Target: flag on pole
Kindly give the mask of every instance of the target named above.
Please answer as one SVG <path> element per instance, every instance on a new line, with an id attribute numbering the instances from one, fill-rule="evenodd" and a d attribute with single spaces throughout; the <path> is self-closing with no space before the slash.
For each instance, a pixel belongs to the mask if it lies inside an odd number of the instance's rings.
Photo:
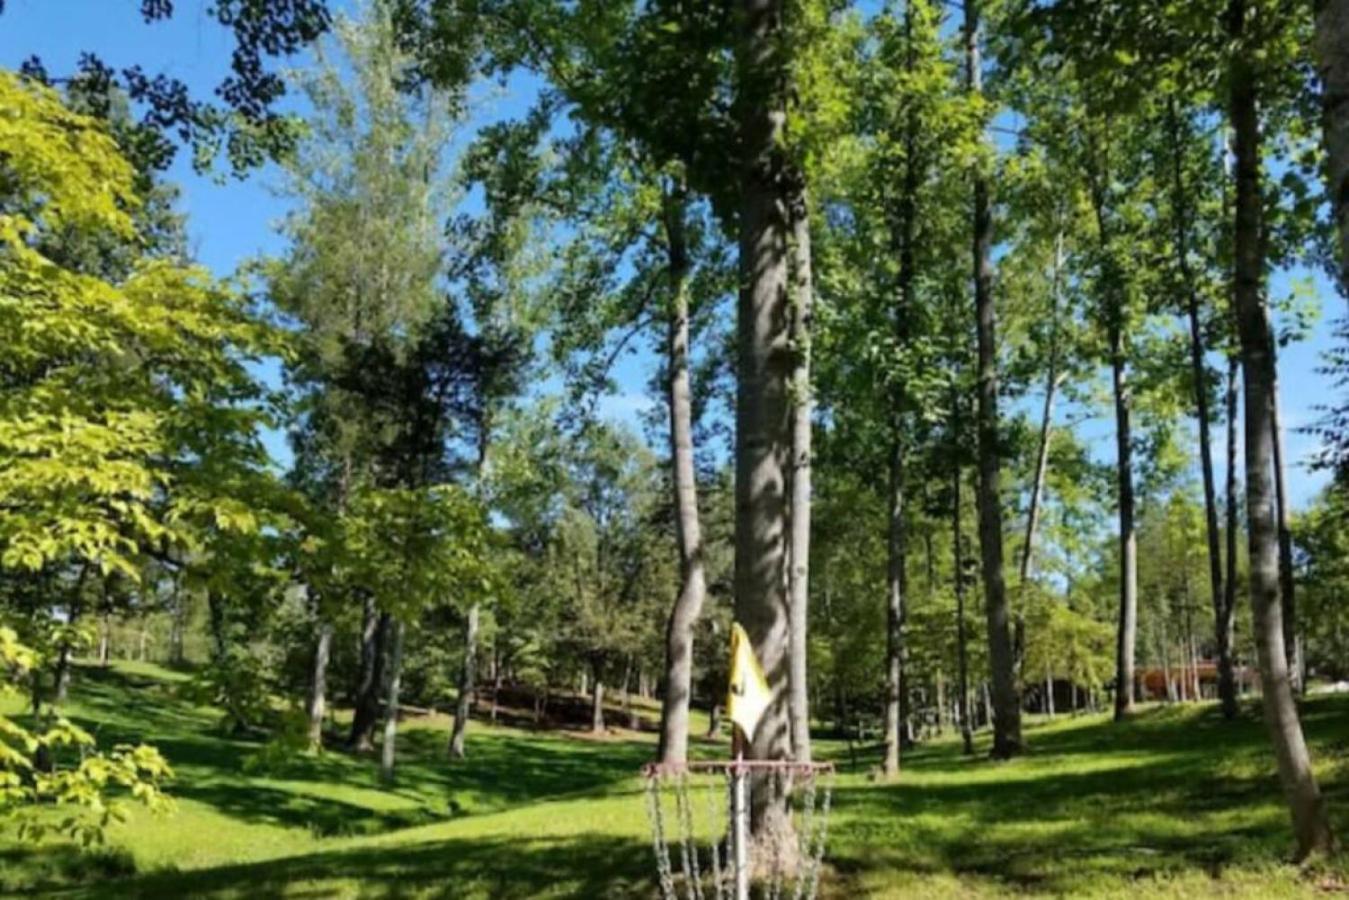
<path id="1" fill-rule="evenodd" d="M 739 727 L 747 740 L 752 740 L 758 722 L 771 701 L 771 692 L 761 666 L 753 651 L 749 637 L 739 623 L 733 623 L 731 629 L 731 656 L 729 690 L 727 700 L 727 714 L 733 723 Z"/>

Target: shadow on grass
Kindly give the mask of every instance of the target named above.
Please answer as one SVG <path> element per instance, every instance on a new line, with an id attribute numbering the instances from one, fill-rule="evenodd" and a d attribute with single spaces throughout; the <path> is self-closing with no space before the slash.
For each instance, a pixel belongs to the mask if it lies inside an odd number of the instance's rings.
<path id="1" fill-rule="evenodd" d="M 871 785 L 846 777 L 837 789 L 829 856 L 845 882 L 858 875 L 953 875 L 1021 892 L 1073 895 L 1100 879 L 1123 890 L 1142 879 L 1179 874 L 1220 879 L 1227 870 L 1277 866 L 1292 846 L 1260 706 L 1248 702 L 1237 722 L 1225 722 L 1215 706 L 1146 707 L 1124 724 L 1096 718 L 1041 724 L 1027 730 L 1028 756 L 1005 764 L 961 755 L 957 742 L 925 744 L 906 753 L 899 782 Z M 244 773 L 241 762 L 262 745 L 221 736 L 208 713 L 186 704 L 160 682 L 112 671 L 88 677 L 79 688 L 76 718 L 101 730 L 101 739 L 154 742 L 183 774 L 170 790 L 237 819 L 309 830 L 321 836 L 382 834 L 406 827 L 572 795 L 600 797 L 632 789 L 631 775 L 653 750 L 642 741 L 592 741 L 567 734 L 476 729 L 470 733 L 469 759 L 449 761 L 444 728 L 412 723 L 400 734 L 397 782 L 381 786 L 373 758 L 330 752 L 317 757 L 297 756 L 262 776 Z M 605 836 L 531 840 L 526 833 L 516 842 L 489 837 L 387 846 L 338 847 L 302 857 L 182 873 L 154 873 L 128 878 L 54 856 L 42 885 L 89 883 L 77 896 L 214 897 L 414 897 L 652 896 L 649 846 Z M 1349 833 L 1349 697 L 1309 699 L 1302 716 L 1314 755 L 1328 773 L 1321 781 L 1340 834 Z M 851 755 L 841 743 L 821 742 L 820 753 L 848 764 Z M 0 857 L 0 869 L 49 865 L 47 860 Z M 876 762 L 875 747 L 858 747 L 860 771 Z M 380 791 L 384 798 L 362 797 L 364 790 Z"/>
<path id="2" fill-rule="evenodd" d="M 1285 862 L 1293 846 L 1273 758 L 1258 708 L 1247 709 L 1237 722 L 1227 722 L 1211 707 L 1147 708 L 1123 724 L 1099 720 L 1031 730 L 1028 757 L 1005 764 L 960 755 L 958 746 L 944 742 L 907 755 L 905 772 L 896 783 L 862 786 L 848 783 L 836 790 L 835 867 L 846 877 L 888 868 L 916 874 L 945 873 L 987 880 L 1015 890 L 1073 895 L 1100 877 L 1125 885 L 1149 878 L 1198 873 L 1217 880 L 1230 868 L 1269 868 Z M 1342 834 L 1348 825 L 1349 785 L 1349 702 L 1317 700 L 1307 702 L 1303 717 L 1314 755 L 1329 773 L 1321 783 Z"/>
<path id="3" fill-rule="evenodd" d="M 252 783 L 216 782 L 203 785 L 188 785 L 174 792 L 176 796 L 205 804 L 223 814 L 245 822 L 309 830 L 316 837 L 343 837 L 366 836 L 443 821 L 454 817 L 458 811 L 448 807 L 439 809 L 426 805 L 377 810 L 355 803 Z"/>
<path id="4" fill-rule="evenodd" d="M 215 716 L 184 701 L 172 685 L 143 674 L 93 666 L 79 666 L 71 718 L 96 735 L 101 745 L 147 742 L 156 746 L 180 775 L 168 788 L 174 796 L 200 802 L 238 820 L 305 829 L 319 836 L 371 835 L 568 795 L 602 795 L 627 782 L 652 753 L 650 742 L 617 740 L 593 741 L 559 733 L 477 730 L 470 735 L 468 759 L 449 760 L 446 729 L 414 724 L 401 730 L 398 740 L 398 764 L 394 784 L 381 783 L 374 755 L 359 755 L 333 749 L 319 755 L 294 754 L 262 771 L 246 772 L 246 762 L 265 746 L 258 738 L 223 735 Z M 360 791 L 376 791 L 387 799 L 360 796 Z"/>
<path id="5" fill-rule="evenodd" d="M 653 750 L 650 743 L 630 741 L 591 742 L 562 735 L 471 734 L 467 759 L 450 761 L 446 752 L 444 731 L 412 729 L 399 737 L 400 769 L 398 784 L 438 783 L 448 790 L 466 792 L 481 798 L 493 798 L 489 806 L 495 810 L 519 803 L 574 794 L 601 794 L 631 779 L 643 763 L 650 760 Z"/>
<path id="6" fill-rule="evenodd" d="M 643 898 L 654 896 L 653 868 L 647 845 L 605 836 L 584 835 L 568 840 L 450 840 L 422 844 L 337 850 L 254 864 L 222 867 L 188 873 L 166 872 L 104 882 L 60 896 L 87 898 L 125 897 L 148 898 L 247 898 L 254 900 L 277 898 L 320 898 L 351 894 L 373 898 L 488 898 L 510 900 L 538 897 Z"/>
<path id="7" fill-rule="evenodd" d="M 83 851 L 71 845 L 47 845 L 42 847 L 16 846 L 0 848 L 0 895 L 16 896 L 38 890 L 48 890 L 61 887 L 132 875 L 135 871 L 135 863 L 130 854 L 124 850 L 106 849 Z"/>

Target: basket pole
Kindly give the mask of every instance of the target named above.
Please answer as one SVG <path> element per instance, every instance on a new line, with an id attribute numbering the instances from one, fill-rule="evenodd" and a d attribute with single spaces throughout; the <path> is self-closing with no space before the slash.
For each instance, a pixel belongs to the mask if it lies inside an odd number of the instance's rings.
<path id="1" fill-rule="evenodd" d="M 734 868 L 734 900 L 749 900 L 750 875 L 749 854 L 749 805 L 747 772 L 739 765 L 743 760 L 744 737 L 738 726 L 734 726 L 735 760 L 737 764 L 732 770 L 732 836 Z"/>

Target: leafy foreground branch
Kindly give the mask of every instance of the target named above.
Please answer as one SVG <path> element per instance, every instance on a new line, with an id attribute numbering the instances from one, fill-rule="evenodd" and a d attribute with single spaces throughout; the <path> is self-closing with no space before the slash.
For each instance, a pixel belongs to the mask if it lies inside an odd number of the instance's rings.
<path id="1" fill-rule="evenodd" d="M 88 732 L 63 717 L 55 717 L 38 726 L 26 727 L 11 717 L 0 715 L 0 825 L 16 824 L 20 840 L 40 841 L 52 832 L 70 838 L 86 847 L 103 843 L 108 825 L 128 821 L 128 807 L 137 803 L 159 814 L 173 810 L 174 803 L 160 788 L 174 773 L 162 755 L 153 746 L 120 744 L 105 752 L 98 751 L 95 739 Z M 17 693 L 14 685 L 42 663 L 40 656 L 20 643 L 13 629 L 0 627 L 0 667 L 7 671 L 9 679 L 0 683 L 0 700 Z"/>

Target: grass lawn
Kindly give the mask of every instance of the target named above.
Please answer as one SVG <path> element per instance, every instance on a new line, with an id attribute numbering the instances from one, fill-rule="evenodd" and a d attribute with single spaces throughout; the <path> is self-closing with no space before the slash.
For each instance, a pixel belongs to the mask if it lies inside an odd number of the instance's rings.
<path id="1" fill-rule="evenodd" d="M 137 810 L 131 822 L 111 829 L 108 849 L 87 854 L 59 843 L 30 848 L 0 840 L 0 894 L 21 896 L 311 898 L 344 897 L 654 897 L 654 871 L 637 767 L 652 754 L 650 737 L 622 733 L 602 741 L 571 733 L 540 733 L 473 723 L 467 761 L 446 761 L 447 721 L 438 717 L 409 721 L 401 736 L 398 783 L 381 785 L 374 760 L 335 752 L 292 759 L 262 774 L 245 767 L 261 745 L 221 736 L 212 713 L 182 701 L 174 690 L 180 676 L 152 666 L 121 664 L 107 670 L 80 668 L 71 713 L 105 743 L 130 739 L 154 742 L 175 766 L 177 811 L 161 818 Z M 1270 754 L 1254 706 L 1238 724 L 1223 723 L 1212 705 L 1177 708 L 1148 707 L 1123 727 L 1094 716 L 1030 723 L 1030 755 L 1007 764 L 960 756 L 958 740 L 938 740 L 906 755 L 903 777 L 888 785 L 870 780 L 874 756 L 862 755 L 855 770 L 844 746 L 822 742 L 816 754 L 839 760 L 824 897 L 976 898 L 1018 896 L 1307 898 L 1349 889 L 1343 861 L 1303 871 L 1282 862 L 1292 845 Z M 1349 835 L 1349 697 L 1308 700 L 1303 714 L 1339 833 Z M 699 753 L 723 756 L 725 745 L 705 745 Z"/>

